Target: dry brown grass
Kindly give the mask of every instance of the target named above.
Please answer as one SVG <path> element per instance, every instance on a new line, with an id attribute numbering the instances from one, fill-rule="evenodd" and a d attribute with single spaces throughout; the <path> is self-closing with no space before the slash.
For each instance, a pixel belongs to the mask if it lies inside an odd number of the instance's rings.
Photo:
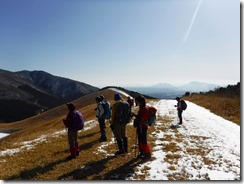
<path id="1" fill-rule="evenodd" d="M 0 179 L 5 180 L 81 180 L 85 179 L 90 180 L 117 179 L 124 179 L 127 174 L 132 173 L 140 161 L 135 158 L 135 130 L 133 126 L 127 124 L 127 133 L 129 144 L 129 154 L 122 155 L 117 157 L 113 156 L 116 150 L 116 144 L 110 144 L 105 146 L 106 154 L 102 152 L 98 152 L 97 148 L 102 144 L 97 140 L 100 136 L 98 123 L 94 128 L 86 131 L 81 131 L 78 138 L 81 150 L 81 155 L 74 160 L 67 161 L 66 158 L 69 155 L 67 147 L 67 135 L 63 135 L 56 137 L 49 137 L 43 142 L 36 144 L 34 148 L 30 149 L 25 149 L 13 155 L 0 156 L 1 163 L 0 172 Z M 19 130 L 0 140 L 0 149 L 3 150 L 17 148 L 21 147 L 20 143 L 26 141 L 31 141 L 43 135 L 51 134 L 64 129 L 62 122 L 62 119 L 67 115 L 67 109 L 65 105 L 61 106 L 39 115 L 19 122 L 8 124 L 1 124 L 0 129 L 6 130 L 10 130 L 17 127 Z M 96 96 L 103 94 L 108 101 L 112 104 L 114 103 L 113 98 L 114 92 L 110 90 L 105 90 L 86 96 L 73 102 L 83 114 L 86 121 L 95 119 L 95 115 L 94 108 L 96 107 L 95 100 Z M 108 143 L 113 139 L 113 135 L 109 127 L 109 123 L 107 121 L 107 129 Z M 83 166 L 88 166 L 84 169 L 82 169 Z M 106 156 L 107 153 L 112 156 Z"/>
<path id="2" fill-rule="evenodd" d="M 65 135 L 55 138 L 48 139 L 46 142 L 36 145 L 34 149 L 22 151 L 14 156 L 1 158 L 7 162 L 1 163 L 2 166 L 0 170 L 0 178 L 6 180 L 85 180 L 83 179 L 92 180 L 117 179 L 123 179 L 129 173 L 134 172 L 134 168 L 140 163 L 139 160 L 135 159 L 134 150 L 135 138 L 135 130 L 131 125 L 127 125 L 127 133 L 129 140 L 129 154 L 118 156 L 106 156 L 106 154 L 113 154 L 116 150 L 116 145 L 112 144 L 105 147 L 107 153 L 99 152 L 97 150 L 101 143 L 97 142 L 100 135 L 98 126 L 88 131 L 79 133 L 79 139 L 81 151 L 81 155 L 74 160 L 66 161 L 65 159 L 68 154 L 67 149 L 67 139 Z M 112 132 L 108 128 L 107 132 L 109 141 L 113 138 Z M 87 166 L 87 169 L 80 169 L 84 166 Z M 130 167 L 133 163 L 134 167 Z"/>
<path id="3" fill-rule="evenodd" d="M 228 120 L 232 121 L 237 124 L 240 125 L 240 98 L 235 96 L 235 97 L 232 98 L 220 96 L 219 95 L 211 94 L 206 95 L 204 94 L 193 94 L 193 95 L 186 97 L 183 98 L 185 99 L 199 105 L 208 109 L 212 112 Z"/>

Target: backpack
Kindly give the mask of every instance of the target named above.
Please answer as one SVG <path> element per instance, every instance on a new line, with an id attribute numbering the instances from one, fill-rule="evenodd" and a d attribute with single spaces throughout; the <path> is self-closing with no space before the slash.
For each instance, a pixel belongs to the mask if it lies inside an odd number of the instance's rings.
<path id="1" fill-rule="evenodd" d="M 84 127 L 84 118 L 82 114 L 78 111 L 75 111 L 73 118 L 73 126 L 72 127 L 77 130 L 82 130 Z"/>
<path id="2" fill-rule="evenodd" d="M 149 113 L 147 123 L 148 126 L 153 126 L 155 124 L 156 120 L 156 115 L 157 109 L 154 107 L 146 107 L 149 109 Z"/>
<path id="3" fill-rule="evenodd" d="M 131 113 L 130 106 L 128 102 L 119 102 L 117 106 L 116 122 L 120 123 L 121 124 L 126 124 L 130 122 L 131 118 Z"/>
<path id="4" fill-rule="evenodd" d="M 109 102 L 107 101 L 106 101 L 102 103 L 102 106 L 104 110 L 103 117 L 105 119 L 110 119 L 111 117 L 111 113 L 112 115 L 111 111 L 111 107 Z"/>
<path id="5" fill-rule="evenodd" d="M 186 110 L 187 106 L 186 102 L 183 100 L 181 100 L 181 106 L 183 110 Z"/>

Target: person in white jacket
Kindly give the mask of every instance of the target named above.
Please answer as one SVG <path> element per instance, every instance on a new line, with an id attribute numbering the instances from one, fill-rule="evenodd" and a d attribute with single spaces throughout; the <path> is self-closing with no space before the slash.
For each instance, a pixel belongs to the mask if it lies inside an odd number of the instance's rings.
<path id="1" fill-rule="evenodd" d="M 102 99 L 100 97 L 96 97 L 95 99 L 97 104 L 97 108 L 95 109 L 96 111 L 96 116 L 98 119 L 99 124 L 100 128 L 101 136 L 99 139 L 100 143 L 101 142 L 107 141 L 106 133 L 106 129 L 105 120 L 103 116 L 104 112 L 103 106 L 102 103 Z"/>

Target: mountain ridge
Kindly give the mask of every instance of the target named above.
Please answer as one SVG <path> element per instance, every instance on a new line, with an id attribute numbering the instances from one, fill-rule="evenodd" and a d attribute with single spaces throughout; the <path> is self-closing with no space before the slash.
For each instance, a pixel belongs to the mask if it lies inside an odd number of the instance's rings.
<path id="1" fill-rule="evenodd" d="M 76 99 L 80 97 L 95 91 L 99 90 L 99 88 L 92 86 L 88 84 L 84 83 L 61 77 L 55 76 L 43 71 L 27 71 L 27 70 L 15 72 L 0 69 L 0 79 L 1 77 L 0 86 L 0 122 L 11 122 L 21 120 L 43 112 L 49 109 Z"/>
<path id="2" fill-rule="evenodd" d="M 212 90 L 213 90 L 216 88 L 221 87 L 221 85 L 214 84 L 201 82 L 193 81 L 192 82 L 182 85 L 173 85 L 169 83 L 159 83 L 155 85 L 146 87 L 129 87 L 126 89 L 132 90 L 139 91 L 137 92 L 143 93 L 150 96 L 157 98 L 174 99 L 175 97 L 184 95 L 187 92 L 193 93 L 194 92 L 206 92 Z"/>

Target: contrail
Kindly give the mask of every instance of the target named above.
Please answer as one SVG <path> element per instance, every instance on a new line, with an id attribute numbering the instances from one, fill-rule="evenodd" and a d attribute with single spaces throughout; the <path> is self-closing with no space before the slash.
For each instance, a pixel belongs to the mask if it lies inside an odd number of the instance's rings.
<path id="1" fill-rule="evenodd" d="M 188 37 L 194 22 L 197 14 L 198 12 L 198 10 L 202 1 L 203 0 L 199 0 L 197 7 L 192 18 L 190 25 L 184 38 L 184 43 L 187 41 Z"/>

